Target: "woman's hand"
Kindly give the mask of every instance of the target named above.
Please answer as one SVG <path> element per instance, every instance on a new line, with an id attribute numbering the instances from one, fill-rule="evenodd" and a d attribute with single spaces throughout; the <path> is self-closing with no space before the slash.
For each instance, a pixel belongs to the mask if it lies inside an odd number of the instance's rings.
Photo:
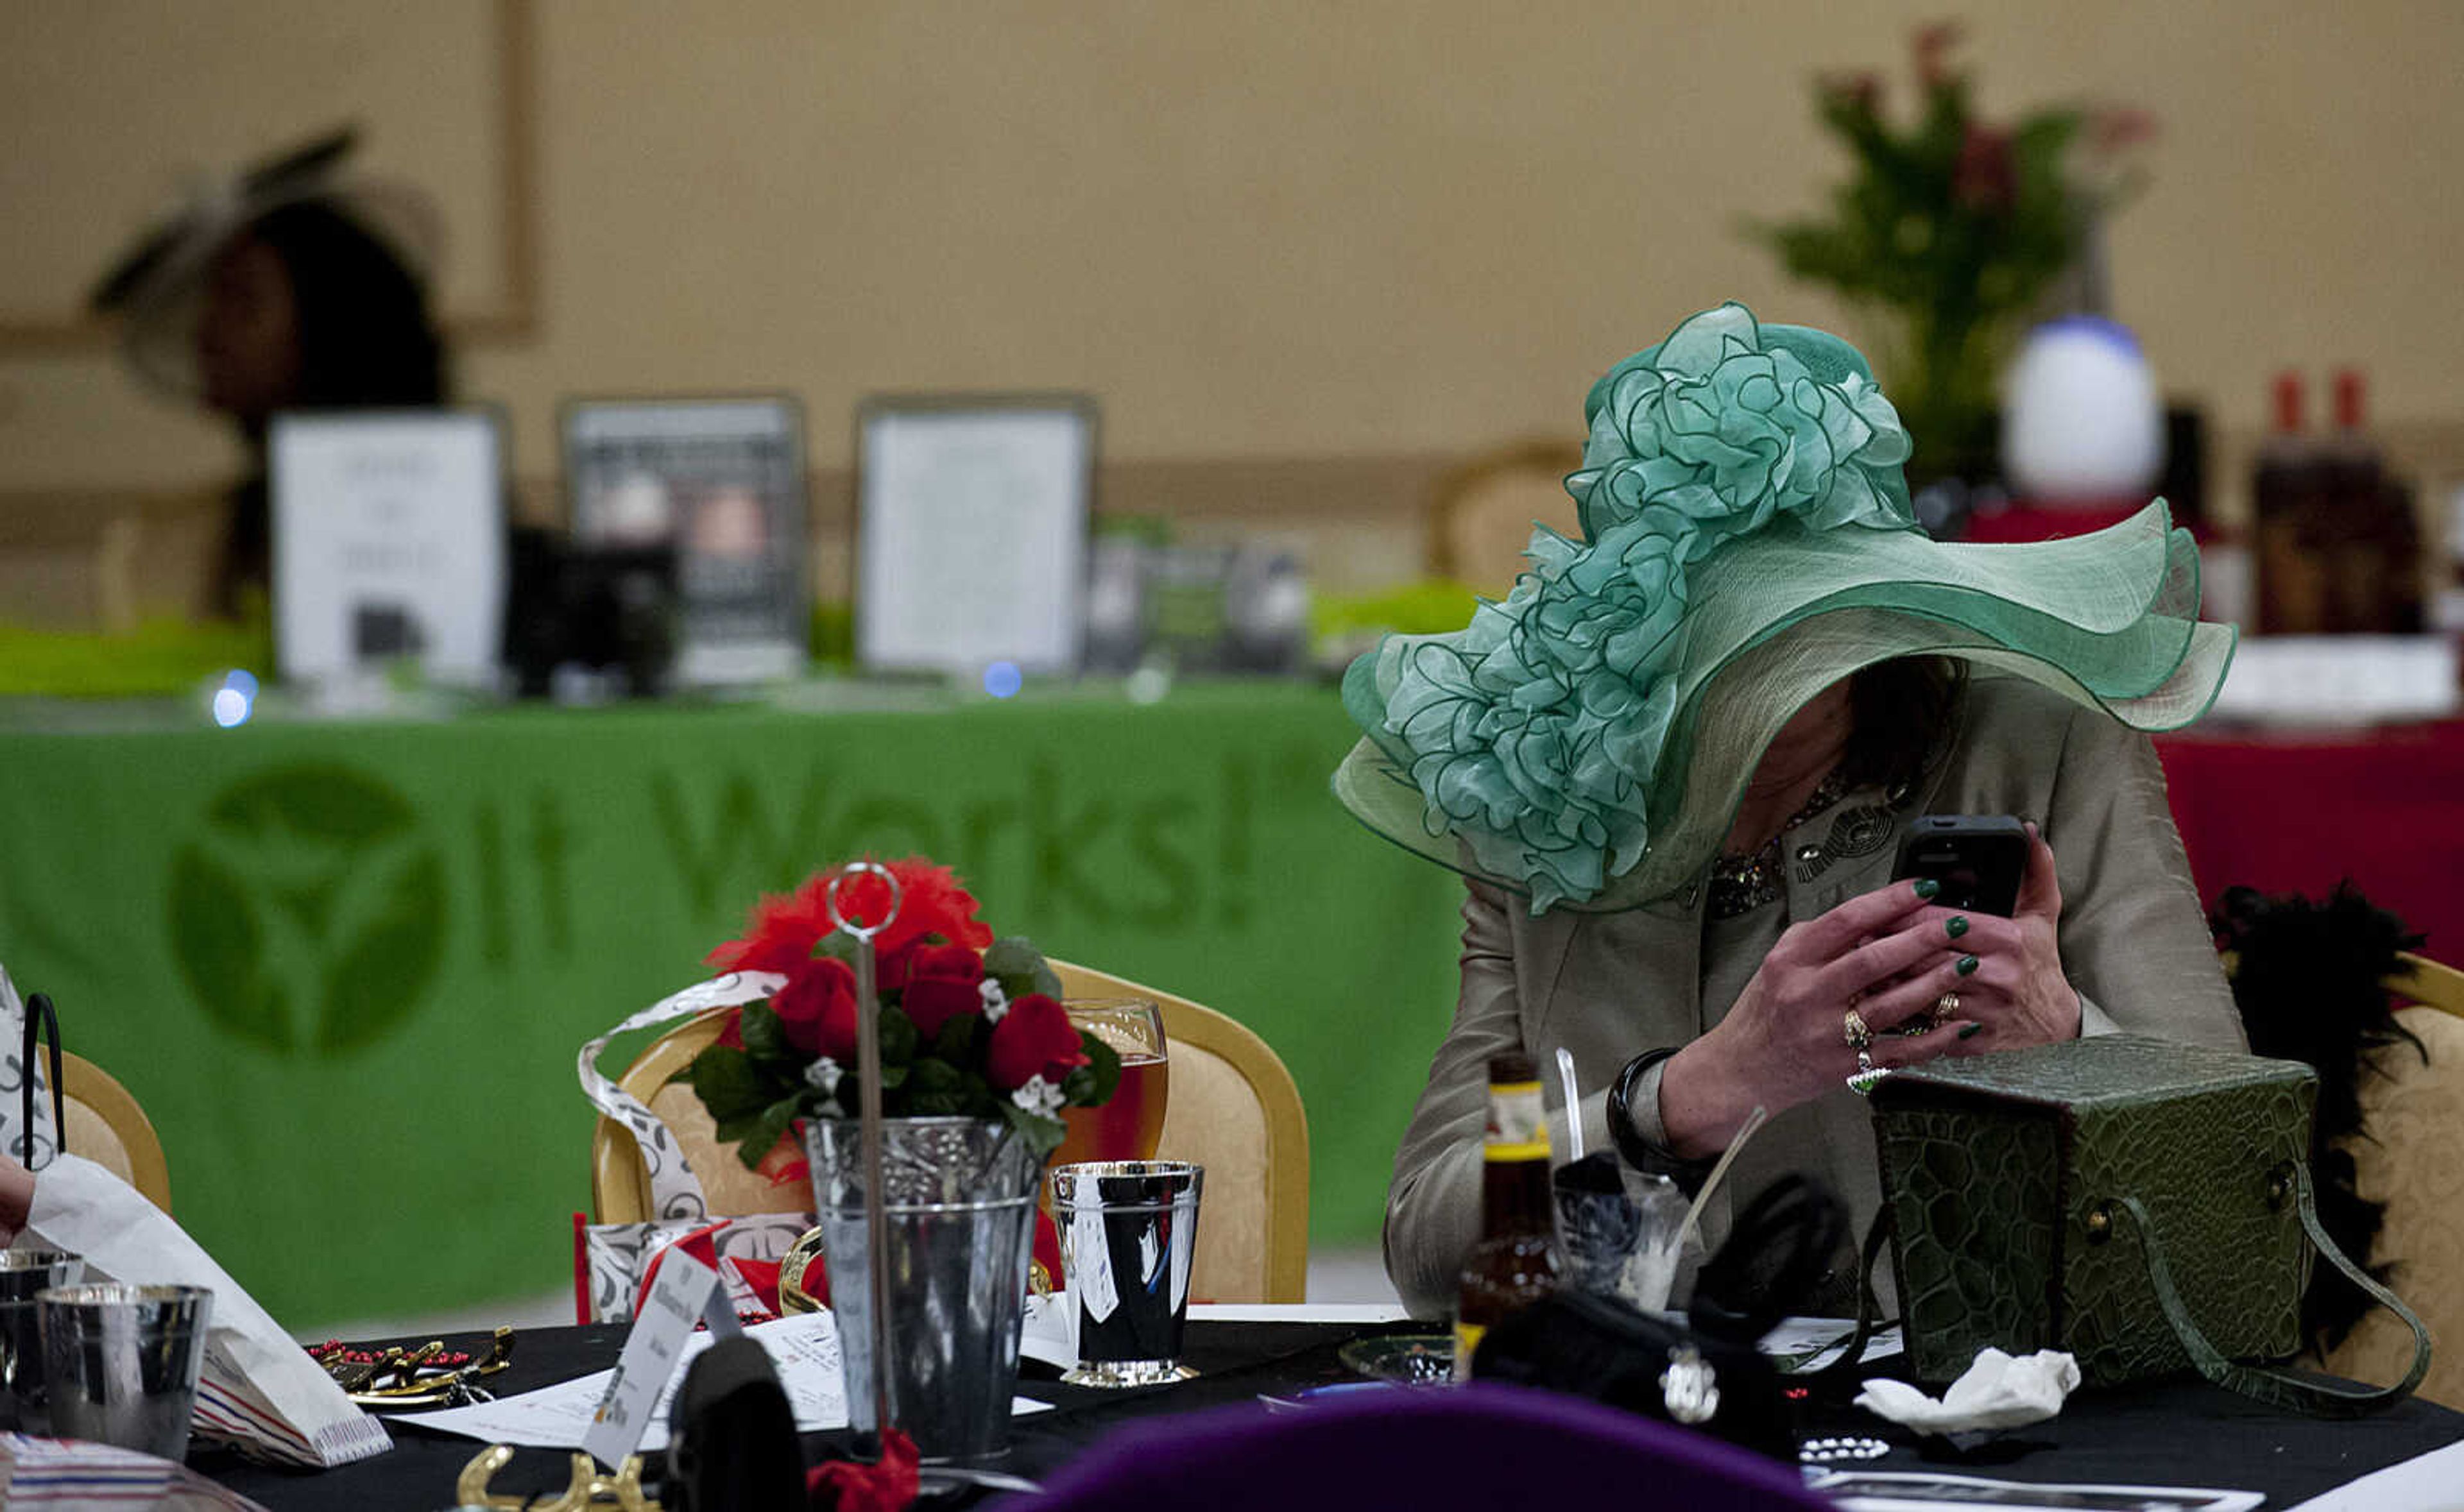
<path id="1" fill-rule="evenodd" d="M 1938 884 L 1903 881 L 1847 901 L 1786 931 L 1721 1022 L 1668 1062 L 1661 1085 L 1661 1119 L 1674 1152 L 1692 1158 L 1718 1151 L 1757 1104 L 1774 1114 L 1837 1087 L 1860 1065 L 1848 1039 L 1846 1015 L 1853 1008 L 1875 1034 L 1919 1019 L 1947 988 L 1930 985 L 1937 975 L 1954 975 L 1970 926 L 1950 910 L 1929 906 Z M 1960 1033 L 1976 1034 L 1963 1018 L 1903 1037 L 1877 1037 L 1868 1051 L 1875 1065 L 1894 1067 L 1931 1059 L 1958 1045 Z"/>
<path id="2" fill-rule="evenodd" d="M 1983 914 L 1966 915 L 1957 943 L 1966 949 L 1957 958 L 1940 962 L 1919 977 L 1919 994 L 1930 993 L 1929 1003 L 1954 993 L 1958 1002 L 1944 1017 L 1977 1023 L 1979 1030 L 1951 1047 L 1951 1053 L 1972 1054 L 2076 1039 L 2080 1027 L 2081 1002 L 2063 974 L 2058 949 L 2061 900 L 2054 855 L 2035 824 L 2029 823 L 2029 859 L 2013 916 L 2008 919 Z"/>
<path id="3" fill-rule="evenodd" d="M 0 1155 L 0 1248 L 13 1241 L 28 1220 L 33 1201 L 35 1178 L 23 1165 L 5 1155 Z"/>

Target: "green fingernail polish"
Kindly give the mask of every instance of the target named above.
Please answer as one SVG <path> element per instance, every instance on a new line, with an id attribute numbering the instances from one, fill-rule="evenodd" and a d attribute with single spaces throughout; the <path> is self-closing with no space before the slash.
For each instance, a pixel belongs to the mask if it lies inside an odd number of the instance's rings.
<path id="1" fill-rule="evenodd" d="M 1956 939 L 1964 935 L 1969 930 L 1969 923 L 1966 915 L 1956 915 L 1946 922 L 1946 931 L 1949 938 Z"/>
<path id="2" fill-rule="evenodd" d="M 1918 879 L 1914 886 L 1914 890 L 1917 897 L 1922 900 L 1929 900 L 1939 893 L 1941 886 L 1938 880 L 1930 878 Z"/>
<path id="3" fill-rule="evenodd" d="M 1981 1022 L 1969 1021 L 1963 1026 L 1957 1033 L 1957 1039 L 1964 1041 L 1973 1038 L 1977 1034 L 1981 1032 L 1984 1027 Z"/>
<path id="4" fill-rule="evenodd" d="M 1957 975 L 1964 977 L 1974 973 L 1980 964 L 1978 958 L 1972 954 L 1961 956 L 1954 968 Z"/>

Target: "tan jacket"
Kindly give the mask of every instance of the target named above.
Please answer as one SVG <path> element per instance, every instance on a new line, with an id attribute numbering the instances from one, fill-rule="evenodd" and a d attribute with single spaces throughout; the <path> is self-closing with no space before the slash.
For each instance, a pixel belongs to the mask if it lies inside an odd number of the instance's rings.
<path id="1" fill-rule="evenodd" d="M 1955 713 L 1955 742 L 1919 791 L 1859 790 L 1782 838 L 1790 918 L 1803 921 L 1890 881 L 1905 823 L 1924 813 L 2011 814 L 2038 821 L 2055 853 L 2064 904 L 2059 935 L 2064 970 L 2081 997 L 2083 1034 L 2124 1030 L 2241 1050 L 2246 1045 L 2166 800 L 2162 771 L 2146 737 L 2020 678 L 1978 675 Z M 1523 900 L 1475 882 L 1464 904 L 1459 1006 L 1398 1150 L 1383 1231 L 1388 1272 L 1415 1315 L 1437 1318 L 1452 1308 L 1461 1259 L 1479 1233 L 1486 1062 L 1493 1053 L 1520 1048 L 1538 1059 L 1553 1108 L 1560 1100 L 1553 1052 L 1562 1045 L 1574 1056 L 1586 1149 L 1609 1148 L 1603 1107 L 1608 1086 L 1635 1054 L 1693 1040 L 1727 1013 L 1729 1002 L 1705 1002 L 1701 883 L 1678 895 L 1618 913 L 1588 914 L 1559 909 L 1533 919 Z M 1802 1168 L 1825 1175 L 1850 1203 L 1859 1236 L 1880 1203 L 1866 1105 L 1843 1087 L 1775 1117 L 1755 1138 L 1725 1187 L 1740 1202 L 1780 1171 Z M 1657 1081 L 1646 1078 L 1636 1111 L 1656 1135 Z M 1705 1229 L 1714 1246 L 1725 1230 L 1725 1210 Z"/>

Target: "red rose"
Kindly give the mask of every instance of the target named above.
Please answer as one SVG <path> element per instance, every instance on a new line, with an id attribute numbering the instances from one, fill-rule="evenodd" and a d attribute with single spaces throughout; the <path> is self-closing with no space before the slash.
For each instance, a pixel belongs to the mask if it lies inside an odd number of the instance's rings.
<path id="1" fill-rule="evenodd" d="M 983 975 L 980 954 L 962 945 L 924 945 L 908 952 L 902 963 L 908 974 L 902 991 L 901 1005 L 928 1046 L 951 1019 L 962 1015 L 980 1013 L 982 1007 L 979 987 Z"/>
<path id="2" fill-rule="evenodd" d="M 857 1032 L 855 979 L 851 967 L 830 956 L 801 963 L 790 975 L 789 981 L 769 999 L 781 1022 L 787 1041 L 798 1049 L 846 1063 L 854 1060 Z"/>
<path id="3" fill-rule="evenodd" d="M 1071 1068 L 1088 1063 L 1078 1034 L 1062 1004 L 1045 994 L 1032 994 L 1015 1000 L 991 1033 L 985 1073 L 996 1090 L 1012 1091 L 1040 1074 L 1056 1086 Z"/>

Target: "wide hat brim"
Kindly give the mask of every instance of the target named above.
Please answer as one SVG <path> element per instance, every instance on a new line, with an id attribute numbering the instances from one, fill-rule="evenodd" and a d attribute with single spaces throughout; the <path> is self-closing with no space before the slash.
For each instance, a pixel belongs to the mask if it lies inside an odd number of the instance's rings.
<path id="1" fill-rule="evenodd" d="M 429 197 L 405 184 L 345 177 L 345 164 L 359 143 L 356 128 L 345 126 L 255 163 L 220 181 L 200 184 L 178 208 L 147 229 L 113 264 L 87 295 L 94 313 L 118 318 L 121 351 L 137 373 L 165 392 L 194 395 L 201 387 L 194 353 L 194 329 L 202 315 L 208 274 L 223 249 L 260 219 L 284 207 L 314 202 L 326 205 L 382 242 L 418 279 L 429 280 L 442 262 L 444 240 L 441 217 Z"/>
<path id="2" fill-rule="evenodd" d="M 1540 902 L 1588 911 L 1613 911 L 1655 900 L 1693 884 L 1719 853 L 1761 754 L 1790 717 L 1815 694 L 1859 669 L 1896 658 L 1943 655 L 2028 679 L 2145 733 L 2174 729 L 2198 719 L 2214 700 L 2233 654 L 2234 629 L 2198 621 L 2199 560 L 2189 532 L 2173 528 L 2162 500 L 2110 529 L 2043 543 L 1978 545 L 1936 542 L 1915 530 L 1851 528 L 1813 532 L 1784 520 L 1731 542 L 1696 567 L 1671 678 L 1674 702 L 1662 758 L 1632 796 L 1652 818 L 1650 840 L 1634 855 L 1601 851 L 1577 834 L 1565 837 L 1565 870 L 1596 883 L 1543 898 L 1530 884 L 1531 836 L 1513 836 L 1528 865 L 1522 875 L 1476 859 L 1477 822 L 1437 813 L 1410 772 L 1411 753 L 1389 727 L 1387 703 L 1410 656 L 1449 653 L 1462 635 L 1394 638 L 1353 665 L 1343 685 L 1347 709 L 1367 734 L 1333 775 L 1333 792 L 1370 828 L 1418 854 Z"/>

